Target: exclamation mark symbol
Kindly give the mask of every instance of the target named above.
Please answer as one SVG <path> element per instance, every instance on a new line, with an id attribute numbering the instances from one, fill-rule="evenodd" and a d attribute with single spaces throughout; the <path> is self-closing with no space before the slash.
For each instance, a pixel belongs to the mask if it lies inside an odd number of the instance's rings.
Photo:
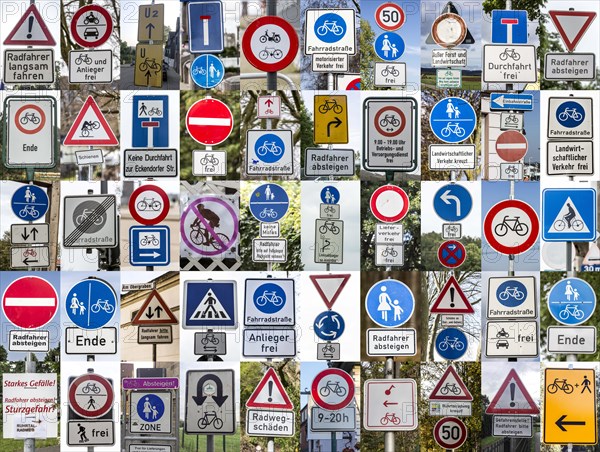
<path id="1" fill-rule="evenodd" d="M 273 381 L 269 381 L 268 384 L 268 390 L 269 394 L 268 401 L 271 402 L 272 402 L 273 398 L 272 399 L 273 385 Z"/>
<path id="2" fill-rule="evenodd" d="M 32 38 L 32 30 L 34 19 L 33 15 L 28 18 L 28 31 L 27 38 L 30 39 Z"/>
<path id="3" fill-rule="evenodd" d="M 515 406 L 516 405 L 514 401 L 516 384 L 514 383 L 510 383 L 510 391 L 511 399 L 510 406 L 511 408 Z"/>
<path id="4" fill-rule="evenodd" d="M 451 308 L 455 307 L 454 299 L 455 293 L 455 288 L 450 287 L 452 288 L 449 289 L 450 293 L 450 306 Z"/>

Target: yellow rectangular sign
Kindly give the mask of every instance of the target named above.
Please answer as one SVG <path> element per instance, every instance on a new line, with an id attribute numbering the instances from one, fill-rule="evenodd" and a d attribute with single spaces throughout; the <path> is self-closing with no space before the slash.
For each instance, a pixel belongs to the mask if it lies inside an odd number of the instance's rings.
<path id="1" fill-rule="evenodd" d="M 164 4 L 152 4 L 150 5 L 140 5 L 139 8 L 138 31 L 138 41 L 143 42 L 151 41 L 164 42 Z"/>
<path id="2" fill-rule="evenodd" d="M 314 142 L 317 144 L 345 144 L 349 143 L 348 128 L 347 95 L 314 95 Z"/>
<path id="3" fill-rule="evenodd" d="M 543 442 L 547 444 L 597 444 L 597 431 L 595 369 L 546 368 L 545 373 Z"/>
<path id="4" fill-rule="evenodd" d="M 162 87 L 162 68 L 163 46 L 160 44 L 156 45 L 142 44 L 138 44 L 136 47 L 136 56 L 135 65 L 134 86 L 153 87 Z"/>

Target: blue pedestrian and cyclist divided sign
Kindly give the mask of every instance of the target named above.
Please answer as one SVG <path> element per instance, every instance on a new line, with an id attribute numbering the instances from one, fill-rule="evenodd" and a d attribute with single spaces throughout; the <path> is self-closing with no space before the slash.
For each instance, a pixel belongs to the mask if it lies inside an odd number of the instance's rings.
<path id="1" fill-rule="evenodd" d="M 444 328 L 437 336 L 435 342 L 436 352 L 442 357 L 448 360 L 454 360 L 458 359 L 464 355 L 468 346 L 468 341 L 464 332 L 456 328 Z"/>
<path id="2" fill-rule="evenodd" d="M 585 322 L 593 315 L 596 305 L 596 296 L 593 288 L 586 280 L 571 277 L 559 281 L 551 288 L 548 297 L 548 309 L 553 318 L 562 324 L 570 326 L 579 325 Z"/>
<path id="3" fill-rule="evenodd" d="M 495 44 L 527 44 L 528 40 L 527 25 L 527 11 L 523 10 L 492 10 L 491 38 L 491 42 Z"/>
<path id="4" fill-rule="evenodd" d="M 45 191 L 41 188 L 32 184 L 28 184 L 17 189 L 14 193 L 11 199 L 11 208 L 15 215 L 20 219 L 26 221 L 34 221 L 43 218 L 47 211 L 49 206 L 49 199 Z"/>
<path id="5" fill-rule="evenodd" d="M 190 74 L 195 84 L 205 89 L 210 89 L 216 87 L 223 79 L 225 70 L 224 65 L 220 58 L 211 54 L 202 54 L 193 61 L 190 70 Z"/>
<path id="6" fill-rule="evenodd" d="M 581 241 L 596 241 L 596 190 L 592 188 L 574 188 L 564 189 L 552 188 L 543 190 L 542 197 L 542 239 L 548 242 Z"/>
<path id="7" fill-rule="evenodd" d="M 188 21 L 189 49 L 191 53 L 218 53 L 223 51 L 224 47 L 224 38 L 223 40 L 224 31 L 223 26 L 222 1 L 192 1 L 188 3 Z"/>
<path id="8" fill-rule="evenodd" d="M 449 97 L 439 101 L 432 109 L 429 120 L 431 129 L 435 136 L 440 140 L 447 143 L 459 143 L 469 138 L 475 130 L 477 123 L 476 112 L 469 102 L 457 97 Z"/>
<path id="9" fill-rule="evenodd" d="M 169 100 L 168 96 L 162 95 L 135 95 L 133 98 L 132 143 L 132 147 L 136 148 L 169 147 L 169 121 L 168 106 Z"/>
<path id="10" fill-rule="evenodd" d="M 258 221 L 270 223 L 280 221 L 287 213 L 289 206 L 289 196 L 283 187 L 274 183 L 268 183 L 258 186 L 252 193 L 250 197 L 249 205 L 251 213 Z"/>
<path id="11" fill-rule="evenodd" d="M 327 310 L 319 314 L 315 319 L 313 323 L 313 329 L 318 338 L 327 341 L 337 340 L 343 333 L 345 329 L 345 322 L 341 314 L 331 310 Z"/>
<path id="12" fill-rule="evenodd" d="M 456 184 L 447 184 L 439 189 L 434 196 L 434 209 L 436 214 L 445 221 L 452 222 L 456 222 L 464 220 L 469 214 L 472 208 L 473 203 L 471 194 L 464 186 Z"/>
<path id="13" fill-rule="evenodd" d="M 131 266 L 164 266 L 170 264 L 170 230 L 168 226 L 132 226 L 129 230 L 130 262 Z"/>
<path id="14" fill-rule="evenodd" d="M 79 327 L 86 330 L 95 330 L 104 327 L 112 319 L 117 307 L 117 296 L 110 284 L 102 280 L 94 278 L 90 278 L 79 282 L 70 289 L 65 300 L 65 309 L 70 320 Z"/>
<path id="15" fill-rule="evenodd" d="M 236 310 L 237 289 L 235 281 L 195 281 L 189 280 L 184 282 L 183 313 L 183 317 L 182 327 L 188 329 L 207 327 L 235 328 L 237 323 Z"/>
<path id="16" fill-rule="evenodd" d="M 365 299 L 365 306 L 368 316 L 378 325 L 384 327 L 397 327 L 402 325 L 408 321 L 412 316 L 415 308 L 415 299 L 413 293 L 407 285 L 400 281 L 389 279 L 376 282 L 369 290 Z"/>

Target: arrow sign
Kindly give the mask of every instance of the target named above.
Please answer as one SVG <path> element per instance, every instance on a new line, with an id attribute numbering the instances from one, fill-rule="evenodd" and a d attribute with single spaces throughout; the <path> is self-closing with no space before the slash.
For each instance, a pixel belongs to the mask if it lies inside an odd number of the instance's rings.
<path id="1" fill-rule="evenodd" d="M 564 426 L 572 425 L 576 426 L 581 425 L 579 426 L 583 426 L 587 425 L 585 421 L 567 421 L 564 419 L 568 416 L 567 415 L 563 415 L 556 421 L 556 425 L 563 431 L 566 432 L 567 430 Z"/>
<path id="2" fill-rule="evenodd" d="M 132 325 L 171 325 L 178 324 L 178 320 L 174 315 L 169 307 L 156 289 L 152 290 L 142 306 L 137 313 L 135 318 L 132 321 Z"/>
<path id="3" fill-rule="evenodd" d="M 211 396 L 215 403 L 220 407 L 225 403 L 229 396 L 223 394 L 223 383 L 216 375 L 212 374 L 207 374 L 200 378 L 197 384 L 196 395 L 191 397 L 198 406 L 202 406 L 208 396 L 202 394 L 209 391 L 205 388 L 205 383 L 212 380 L 216 385 L 216 393 Z"/>

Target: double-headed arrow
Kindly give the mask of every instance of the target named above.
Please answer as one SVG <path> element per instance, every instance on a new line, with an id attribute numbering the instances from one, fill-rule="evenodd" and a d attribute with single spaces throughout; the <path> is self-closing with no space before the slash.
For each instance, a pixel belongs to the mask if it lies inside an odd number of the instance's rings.
<path id="1" fill-rule="evenodd" d="M 28 235 L 26 227 L 21 235 L 21 236 L 23 239 L 23 240 L 27 241 L 32 234 L 34 242 L 36 240 L 36 236 L 38 232 L 38 229 L 34 227 L 35 228 L 32 228 L 30 233 Z"/>

